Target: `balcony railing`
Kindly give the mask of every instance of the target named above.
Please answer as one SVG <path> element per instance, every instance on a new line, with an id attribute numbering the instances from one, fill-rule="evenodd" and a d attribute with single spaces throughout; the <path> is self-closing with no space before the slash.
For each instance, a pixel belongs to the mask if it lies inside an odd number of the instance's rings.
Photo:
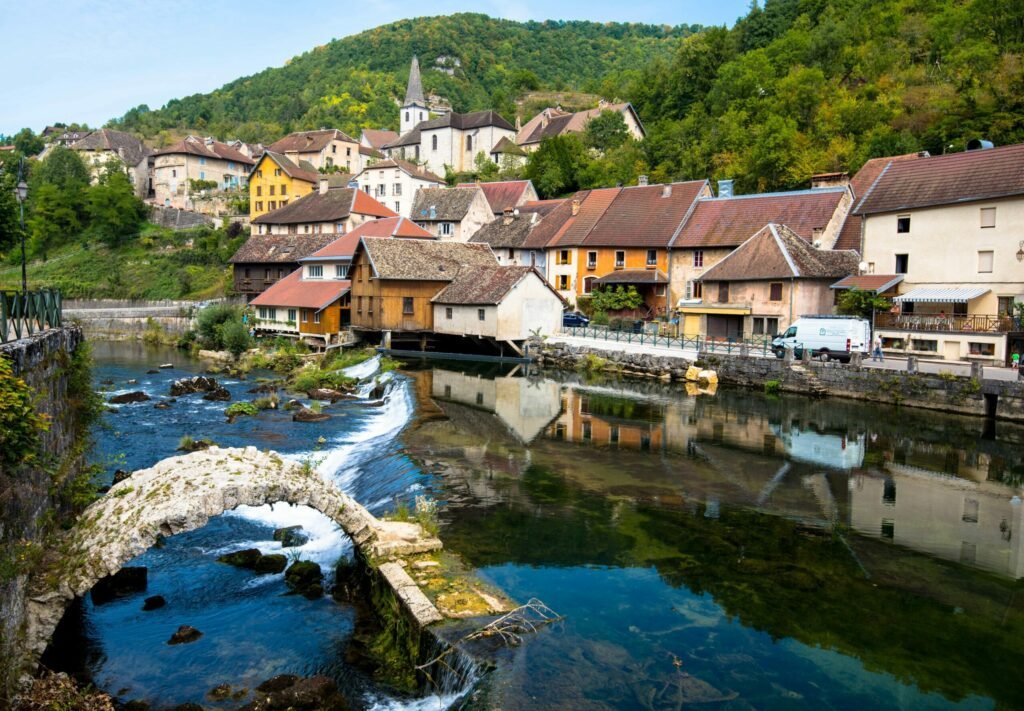
<path id="1" fill-rule="evenodd" d="M 0 343 L 18 339 L 46 329 L 60 327 L 62 322 L 62 303 L 60 291 L 53 289 L 41 289 L 25 293 L 9 291 L 0 291 Z"/>
<path id="2" fill-rule="evenodd" d="M 904 314 L 886 314 L 877 314 L 875 321 L 877 327 L 907 331 L 1000 333 L 1022 330 L 1021 319 L 1007 315 L 972 315 Z"/>

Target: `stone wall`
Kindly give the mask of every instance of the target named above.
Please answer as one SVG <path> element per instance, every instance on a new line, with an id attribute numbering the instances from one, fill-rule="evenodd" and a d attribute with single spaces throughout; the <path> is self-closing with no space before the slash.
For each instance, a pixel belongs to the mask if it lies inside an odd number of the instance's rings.
<path id="1" fill-rule="evenodd" d="M 61 485 L 78 474 L 80 465 L 77 443 L 79 428 L 74 409 L 67 407 L 68 376 L 67 365 L 71 356 L 83 343 L 82 331 L 76 326 L 69 326 L 1 345 L 0 354 L 12 363 L 14 374 L 23 379 L 38 395 L 36 409 L 50 418 L 50 428 L 41 437 L 42 457 L 38 465 L 23 467 L 16 471 L 0 471 L 0 554 L 3 558 L 5 574 L 0 577 L 0 708 L 11 691 L 18 671 L 16 662 L 22 652 L 28 576 L 20 572 L 25 562 L 41 551 L 44 538 L 58 508 Z"/>
<path id="2" fill-rule="evenodd" d="M 174 208 L 154 206 L 151 213 L 150 221 L 167 228 L 174 229 L 186 229 L 206 225 L 213 226 L 214 220 L 209 216 L 196 212 Z"/>
<path id="3" fill-rule="evenodd" d="M 787 363 L 781 359 L 735 355 L 709 354 L 696 361 L 698 365 L 715 370 L 721 383 L 759 389 L 770 383 L 780 391 L 815 396 L 832 396 L 981 416 L 993 414 L 997 419 L 1024 421 L 1024 381 L 979 380 L 950 374 L 911 374 L 901 371 L 865 368 L 833 362 L 825 363 L 816 361 Z M 621 375 L 657 379 L 667 382 L 684 380 L 692 360 L 686 358 L 606 351 L 586 347 L 533 342 L 530 350 L 540 365 L 571 370 L 612 371 Z"/>

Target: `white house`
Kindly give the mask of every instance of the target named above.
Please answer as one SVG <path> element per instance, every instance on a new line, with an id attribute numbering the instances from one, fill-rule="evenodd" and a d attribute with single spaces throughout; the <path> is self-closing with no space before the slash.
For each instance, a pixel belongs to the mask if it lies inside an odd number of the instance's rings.
<path id="1" fill-rule="evenodd" d="M 361 190 L 404 217 L 411 218 L 414 198 L 418 191 L 423 188 L 442 187 L 446 185 L 445 180 L 425 169 L 402 159 L 387 159 L 371 164 L 355 177 Z"/>
<path id="2" fill-rule="evenodd" d="M 455 189 L 432 187 L 417 190 L 410 218 L 433 235 L 444 241 L 467 242 L 484 225 L 494 219 L 490 206 L 482 190 L 477 189 Z"/>

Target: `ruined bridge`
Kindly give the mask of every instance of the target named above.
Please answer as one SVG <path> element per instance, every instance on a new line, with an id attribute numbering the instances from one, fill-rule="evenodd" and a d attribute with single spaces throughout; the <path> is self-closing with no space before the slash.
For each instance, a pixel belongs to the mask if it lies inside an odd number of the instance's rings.
<path id="1" fill-rule="evenodd" d="M 163 460 L 148 469 L 138 470 L 85 510 L 75 525 L 48 554 L 47 564 L 32 579 L 28 608 L 25 650 L 33 662 L 39 659 L 70 602 L 89 591 L 99 580 L 120 570 L 124 565 L 153 545 L 159 536 L 169 536 L 203 527 L 209 519 L 242 505 L 255 506 L 279 502 L 311 506 L 336 522 L 349 535 L 358 551 L 370 561 L 427 552 L 441 547 L 441 541 L 425 532 L 418 524 L 378 520 L 354 499 L 314 472 L 271 452 L 261 452 L 254 448 L 213 448 Z M 398 563 L 385 563 L 377 569 L 403 605 L 423 625 L 444 618 Z"/>

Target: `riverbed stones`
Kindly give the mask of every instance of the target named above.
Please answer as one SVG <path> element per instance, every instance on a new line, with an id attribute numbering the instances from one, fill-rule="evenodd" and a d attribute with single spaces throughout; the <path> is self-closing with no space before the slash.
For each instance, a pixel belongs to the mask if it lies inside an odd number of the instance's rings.
<path id="1" fill-rule="evenodd" d="M 285 570 L 287 563 L 287 557 L 282 554 L 270 554 L 266 555 L 262 555 L 257 561 L 254 567 L 254 572 L 259 575 L 268 574 L 278 574 Z"/>
<path id="2" fill-rule="evenodd" d="M 160 595 L 155 595 L 145 599 L 142 607 L 143 611 L 151 611 L 166 606 L 166 601 L 164 597 Z"/>
<path id="3" fill-rule="evenodd" d="M 302 525 L 295 525 L 276 529 L 273 534 L 273 539 L 281 543 L 282 548 L 296 547 L 301 546 L 308 542 L 309 538 L 304 534 Z"/>
<path id="4" fill-rule="evenodd" d="M 138 566 L 126 566 L 115 573 L 98 581 L 92 589 L 91 596 L 93 603 L 97 605 L 104 604 L 118 598 L 145 591 L 147 585 L 148 571 L 146 567 Z"/>
<path id="5" fill-rule="evenodd" d="M 231 400 L 231 394 L 225 387 L 218 387 L 204 395 L 202 399 L 206 401 L 213 401 L 222 402 Z"/>
<path id="6" fill-rule="evenodd" d="M 298 422 L 304 422 L 308 423 L 313 422 L 322 422 L 330 419 L 331 415 L 327 413 L 316 412 L 308 408 L 303 408 L 293 413 L 292 420 Z"/>
<path id="7" fill-rule="evenodd" d="M 295 399 L 290 399 L 283 407 L 284 410 L 289 411 L 300 410 L 304 408 L 304 406 L 299 400 Z"/>
<path id="8" fill-rule="evenodd" d="M 256 699 L 243 707 L 243 711 L 282 711 L 286 710 L 348 711 L 351 707 L 338 691 L 337 684 L 331 679 L 322 675 L 305 678 L 294 677 L 290 675 L 280 675 L 258 686 L 255 693 Z"/>
<path id="9" fill-rule="evenodd" d="M 151 400 L 150 396 L 142 391 L 134 391 L 111 397 L 108 402 L 112 404 L 126 404 L 147 401 Z"/>
<path id="10" fill-rule="evenodd" d="M 205 376 L 196 376 L 189 378 L 184 378 L 174 381 L 170 388 L 170 396 L 177 396 L 200 392 L 211 392 L 216 390 L 220 387 L 216 379 Z"/>
<path id="11" fill-rule="evenodd" d="M 172 408 L 171 407 L 170 403 L 166 401 L 167 400 L 158 402 L 153 405 L 154 409 L 165 410 Z"/>
<path id="12" fill-rule="evenodd" d="M 285 582 L 292 591 L 311 599 L 315 599 L 323 596 L 323 574 L 319 564 L 311 561 L 295 561 L 287 570 L 285 574 Z"/>
<path id="13" fill-rule="evenodd" d="M 237 567 L 253 570 L 263 554 L 257 549 L 251 548 L 237 551 L 223 555 L 217 558 L 217 562 L 223 563 Z"/>
<path id="14" fill-rule="evenodd" d="M 168 645 L 175 645 L 192 643 L 202 637 L 203 633 L 197 629 L 188 625 L 181 625 L 175 632 L 167 642 Z"/>

